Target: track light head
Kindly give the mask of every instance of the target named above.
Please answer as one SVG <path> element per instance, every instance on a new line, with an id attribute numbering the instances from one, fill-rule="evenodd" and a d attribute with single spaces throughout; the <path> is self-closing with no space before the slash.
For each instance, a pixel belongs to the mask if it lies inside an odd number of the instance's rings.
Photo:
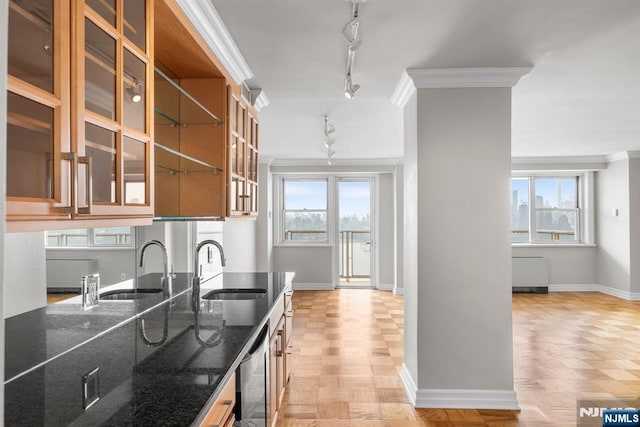
<path id="1" fill-rule="evenodd" d="M 356 84 L 352 84 L 350 77 L 345 78 L 345 86 L 344 93 L 346 98 L 350 100 L 354 97 L 356 92 L 360 89 L 360 85 Z"/>
<path id="2" fill-rule="evenodd" d="M 328 149 L 330 149 L 335 143 L 336 142 L 335 139 L 333 139 L 328 138 L 325 142 L 325 147 Z"/>
<path id="3" fill-rule="evenodd" d="M 140 82 L 136 79 L 134 79 L 132 83 L 131 87 L 127 88 L 126 91 L 130 98 L 132 103 L 138 103 L 142 101 L 142 86 Z"/>

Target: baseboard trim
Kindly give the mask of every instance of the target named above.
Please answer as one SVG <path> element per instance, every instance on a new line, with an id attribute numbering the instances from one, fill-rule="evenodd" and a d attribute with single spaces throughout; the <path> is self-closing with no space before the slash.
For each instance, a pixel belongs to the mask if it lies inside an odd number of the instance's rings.
<path id="1" fill-rule="evenodd" d="M 549 285 L 549 292 L 598 292 L 629 301 L 640 301 L 640 292 L 633 292 L 622 290 L 608 286 L 593 284 L 558 284 L 556 285 Z"/>
<path id="2" fill-rule="evenodd" d="M 376 289 L 384 291 L 393 291 L 394 287 L 394 284 L 379 283 L 376 287 Z"/>
<path id="3" fill-rule="evenodd" d="M 472 409 L 516 410 L 520 410 L 517 400 L 516 392 L 512 390 L 478 390 L 456 389 L 418 389 L 416 393 L 415 408 Z"/>
<path id="4" fill-rule="evenodd" d="M 403 296 L 404 294 L 404 287 L 394 287 L 393 292 L 396 295 Z"/>
<path id="5" fill-rule="evenodd" d="M 292 287 L 294 291 L 297 290 L 301 291 L 308 290 L 324 290 L 329 291 L 335 289 L 332 283 L 299 283 L 293 282 Z"/>
<path id="6" fill-rule="evenodd" d="M 405 364 L 403 362 L 400 372 L 400 378 L 402 382 L 407 396 L 411 404 L 415 407 L 416 401 L 417 386 L 415 383 Z"/>

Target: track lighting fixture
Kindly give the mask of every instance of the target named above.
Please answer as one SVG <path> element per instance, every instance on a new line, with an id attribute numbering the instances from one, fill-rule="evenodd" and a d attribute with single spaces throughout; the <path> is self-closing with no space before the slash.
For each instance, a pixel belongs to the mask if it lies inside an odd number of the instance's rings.
<path id="1" fill-rule="evenodd" d="M 352 2 L 352 9 L 351 18 L 343 27 L 341 32 L 343 36 L 348 43 L 347 52 L 347 62 L 344 93 L 346 98 L 351 100 L 360 87 L 360 85 L 352 83 L 352 75 L 355 58 L 355 52 L 360 46 L 362 42 L 358 35 L 359 25 L 359 4 L 366 0 L 346 0 Z"/>
<path id="2" fill-rule="evenodd" d="M 130 98 L 133 103 L 138 103 L 142 101 L 142 85 L 138 80 L 134 78 L 131 87 L 127 88 L 126 91 Z"/>
<path id="3" fill-rule="evenodd" d="M 335 127 L 330 123 L 327 115 L 323 116 L 324 130 L 324 134 L 325 138 L 324 145 L 327 151 L 328 163 L 329 166 L 333 165 L 333 156 L 336 152 L 332 148 L 336 141 L 332 138 L 329 135 L 335 132 Z"/>

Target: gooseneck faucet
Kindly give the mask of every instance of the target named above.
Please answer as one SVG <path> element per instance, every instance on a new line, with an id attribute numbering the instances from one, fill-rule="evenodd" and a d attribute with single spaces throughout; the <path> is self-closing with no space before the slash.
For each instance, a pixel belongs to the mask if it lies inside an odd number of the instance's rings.
<path id="1" fill-rule="evenodd" d="M 144 262 L 144 256 L 146 249 L 150 246 L 154 245 L 160 247 L 163 257 L 163 272 L 162 283 L 163 295 L 166 297 L 170 297 L 172 293 L 172 284 L 171 277 L 169 273 L 168 264 L 168 258 L 167 251 L 165 245 L 161 241 L 155 240 L 149 240 L 143 244 L 140 254 L 140 261 L 139 266 L 143 268 Z"/>
<path id="2" fill-rule="evenodd" d="M 194 274 L 192 284 L 192 304 L 195 317 L 194 326 L 195 337 L 198 343 L 204 346 L 211 347 L 218 345 L 222 339 L 222 332 L 218 330 L 217 337 L 215 334 L 207 340 L 203 339 L 200 334 L 200 321 L 199 317 L 200 307 L 200 284 L 201 280 L 199 252 L 205 246 L 212 245 L 218 248 L 220 256 L 221 264 L 224 268 L 226 261 L 223 249 L 221 244 L 214 240 L 204 240 L 195 246 L 194 255 Z"/>
<path id="3" fill-rule="evenodd" d="M 171 297 L 172 293 L 172 281 L 168 269 L 168 257 L 166 248 L 164 244 L 157 240 L 149 240 L 143 244 L 140 254 L 140 267 L 143 267 L 144 263 L 144 255 L 147 248 L 151 246 L 157 246 L 161 249 L 163 257 L 163 275 L 161 281 L 163 292 L 163 297 L 165 300 Z M 148 346 L 156 347 L 161 345 L 168 339 L 168 332 L 169 304 L 165 303 L 163 311 L 163 334 L 161 339 L 154 341 L 148 338 L 146 331 L 144 318 L 140 318 L 140 333 L 142 341 Z"/>

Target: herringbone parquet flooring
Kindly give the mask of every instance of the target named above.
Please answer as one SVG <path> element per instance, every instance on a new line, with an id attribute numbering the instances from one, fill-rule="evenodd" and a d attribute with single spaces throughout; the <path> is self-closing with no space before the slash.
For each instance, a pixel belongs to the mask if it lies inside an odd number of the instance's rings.
<path id="1" fill-rule="evenodd" d="M 598 293 L 554 293 L 547 295 L 514 295 L 513 303 L 514 355 L 514 375 L 521 411 L 451 410 L 415 410 L 408 401 L 398 375 L 403 353 L 403 299 L 388 292 L 353 289 L 342 289 L 334 291 L 296 291 L 293 298 L 294 310 L 294 365 L 278 423 L 279 427 L 304 426 L 328 427 L 463 426 L 523 426 L 576 425 L 576 400 L 582 398 L 603 399 L 626 396 L 640 396 L 640 302 L 629 302 Z"/>

